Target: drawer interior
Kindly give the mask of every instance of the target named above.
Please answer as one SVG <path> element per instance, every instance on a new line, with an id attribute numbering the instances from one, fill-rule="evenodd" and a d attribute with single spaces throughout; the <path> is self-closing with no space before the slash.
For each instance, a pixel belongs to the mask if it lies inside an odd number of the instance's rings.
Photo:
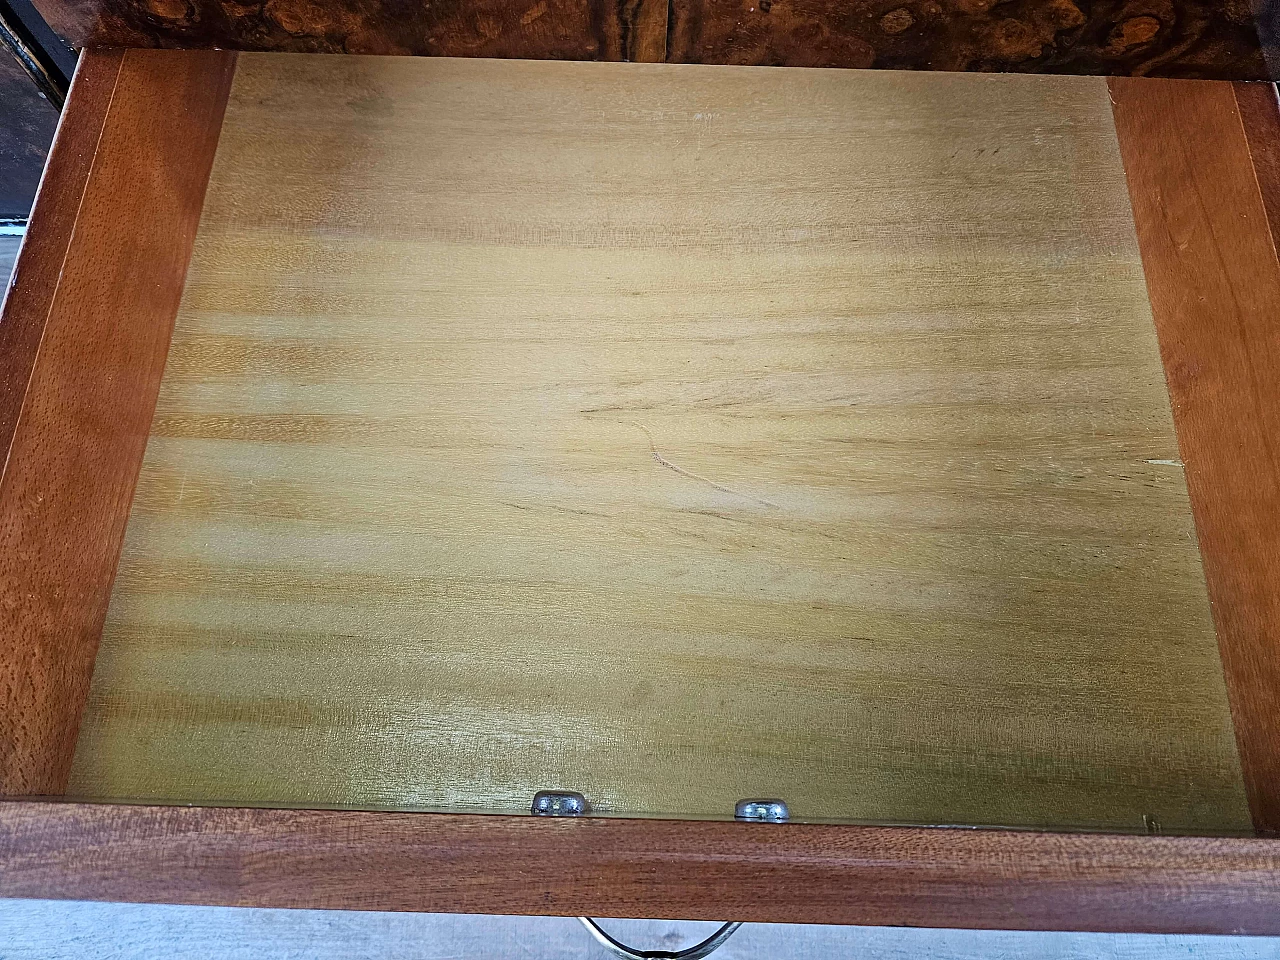
<path id="1" fill-rule="evenodd" d="M 1249 831 L 1250 821 L 1199 549 L 1105 79 L 248 54 L 239 59 L 81 726 L 68 795 L 87 799 L 524 812 L 538 789 L 580 790 L 602 813 L 726 818 L 742 797 L 782 797 L 796 819 L 1206 832 Z"/>

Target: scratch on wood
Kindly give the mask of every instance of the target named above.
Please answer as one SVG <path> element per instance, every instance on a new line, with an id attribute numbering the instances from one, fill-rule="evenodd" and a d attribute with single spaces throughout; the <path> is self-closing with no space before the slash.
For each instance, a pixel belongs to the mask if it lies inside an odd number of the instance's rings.
<path id="1" fill-rule="evenodd" d="M 651 432 L 643 425 L 634 421 L 628 421 L 634 426 L 641 430 L 645 435 L 648 441 L 653 459 L 662 466 L 676 473 L 707 485 L 719 491 L 758 503 L 772 509 L 781 509 L 778 505 L 769 500 L 751 495 L 728 487 L 708 478 L 684 469 L 665 458 L 657 448 Z"/>

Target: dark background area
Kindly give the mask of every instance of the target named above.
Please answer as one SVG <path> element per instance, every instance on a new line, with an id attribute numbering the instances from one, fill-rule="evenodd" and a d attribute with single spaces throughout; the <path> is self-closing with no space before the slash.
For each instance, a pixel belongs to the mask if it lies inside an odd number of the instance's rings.
<path id="1" fill-rule="evenodd" d="M 58 119 L 58 110 L 40 90 L 18 61 L 6 48 L 0 51 L 0 220 L 24 219 L 28 216 Z"/>
<path id="2" fill-rule="evenodd" d="M 58 121 L 59 113 L 76 61 L 76 53 L 50 30 L 28 0 L 0 0 L 0 291 L 6 286 L 18 251 Z"/>

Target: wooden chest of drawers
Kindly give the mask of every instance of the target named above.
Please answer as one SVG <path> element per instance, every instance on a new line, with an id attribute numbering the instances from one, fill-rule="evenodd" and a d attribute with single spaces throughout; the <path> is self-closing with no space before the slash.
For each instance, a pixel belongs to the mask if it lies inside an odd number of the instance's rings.
<path id="1" fill-rule="evenodd" d="M 84 53 L 0 323 L 0 582 L 2 586 L 0 894 L 267 905 L 1106 930 L 1277 932 L 1280 607 L 1280 298 L 1275 91 L 1270 85 L 1191 81 L 94 49 Z M 595 809 L 575 820 L 528 817 L 534 792 L 580 790 Z M 791 806 L 787 825 L 732 822 L 735 800 L 778 796 Z"/>

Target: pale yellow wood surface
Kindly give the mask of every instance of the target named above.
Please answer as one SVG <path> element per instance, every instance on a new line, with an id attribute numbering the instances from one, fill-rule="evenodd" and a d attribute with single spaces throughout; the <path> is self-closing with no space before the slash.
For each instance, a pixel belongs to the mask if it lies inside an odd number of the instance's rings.
<path id="1" fill-rule="evenodd" d="M 231 802 L 524 809 L 537 788 L 579 788 L 607 811 L 724 816 L 742 796 L 784 796 L 798 817 L 1102 827 L 1235 830 L 1249 825 L 1202 574 L 1103 80 L 687 67 L 245 55 L 241 58 L 104 636 L 71 784 L 76 796 Z"/>

